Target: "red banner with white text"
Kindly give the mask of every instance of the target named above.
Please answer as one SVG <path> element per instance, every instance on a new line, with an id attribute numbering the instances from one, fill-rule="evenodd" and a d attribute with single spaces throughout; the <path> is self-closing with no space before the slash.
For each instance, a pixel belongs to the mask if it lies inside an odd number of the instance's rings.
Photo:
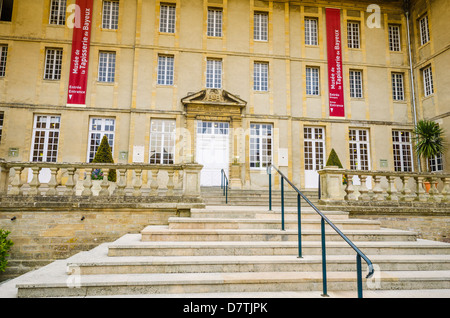
<path id="1" fill-rule="evenodd" d="M 69 82 L 67 104 L 72 105 L 80 105 L 82 106 L 86 104 L 86 97 L 89 57 L 91 32 L 93 9 L 93 0 L 76 0 L 75 21 L 73 31 L 72 49 Z"/>
<path id="2" fill-rule="evenodd" d="M 343 80 L 342 55 L 342 49 L 341 40 L 342 42 L 341 23 L 340 18 L 341 14 L 339 9 L 334 9 L 326 8 L 326 15 L 327 39 L 328 54 L 329 94 L 329 100 L 330 116 L 345 117 L 344 97 Z"/>

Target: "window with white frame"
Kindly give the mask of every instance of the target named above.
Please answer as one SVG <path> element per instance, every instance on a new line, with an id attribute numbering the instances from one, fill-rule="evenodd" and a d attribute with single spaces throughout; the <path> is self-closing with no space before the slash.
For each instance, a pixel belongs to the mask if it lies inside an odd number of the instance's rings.
<path id="1" fill-rule="evenodd" d="M 49 24 L 58 25 L 65 25 L 66 12 L 66 8 L 67 0 L 52 0 L 51 2 L 50 9 Z"/>
<path id="2" fill-rule="evenodd" d="M 176 6 L 172 4 L 161 4 L 160 9 L 160 22 L 159 31 L 165 33 L 175 33 L 175 28 L 176 10 Z"/>
<path id="3" fill-rule="evenodd" d="M 207 21 L 207 35 L 213 37 L 222 37 L 222 19 L 223 13 L 222 9 L 216 8 L 208 8 Z"/>
<path id="4" fill-rule="evenodd" d="M 102 25 L 103 30 L 104 29 L 110 29 L 114 30 L 118 29 L 119 11 L 119 1 L 116 1 L 104 0 L 103 3 Z"/>
<path id="5" fill-rule="evenodd" d="M 273 128 L 271 124 L 250 124 L 250 168 L 267 168 L 272 162 L 272 144 Z"/>
<path id="6" fill-rule="evenodd" d="M 34 121 L 33 132 L 32 146 L 31 157 L 31 161 L 36 162 L 56 162 L 57 160 L 59 139 L 60 129 L 60 116 L 56 115 L 35 115 Z"/>
<path id="7" fill-rule="evenodd" d="M 316 46 L 318 45 L 318 20 L 315 18 L 305 18 L 305 45 L 309 45 Z"/>
<path id="8" fill-rule="evenodd" d="M 0 77 L 4 77 L 6 74 L 6 66 L 7 60 L 8 46 L 6 45 L 0 45 Z"/>
<path id="9" fill-rule="evenodd" d="M 115 81 L 115 73 L 116 57 L 116 53 L 114 52 L 99 52 L 99 62 L 98 81 L 101 82 L 107 82 L 111 83 Z"/>
<path id="10" fill-rule="evenodd" d="M 268 91 L 268 76 L 269 64 L 264 62 L 255 62 L 254 65 L 254 90 L 257 91 Z"/>
<path id="11" fill-rule="evenodd" d="M 12 0 L 0 0 L 0 21 L 11 22 L 12 18 L 12 14 L 14 1 Z"/>
<path id="12" fill-rule="evenodd" d="M 401 45 L 400 26 L 398 25 L 389 25 L 389 45 L 390 51 L 397 52 L 401 51 Z"/>
<path id="13" fill-rule="evenodd" d="M 421 45 L 423 45 L 429 42 L 430 40 L 430 33 L 428 20 L 428 16 L 427 15 L 420 19 L 419 24 L 420 31 Z"/>
<path id="14" fill-rule="evenodd" d="M 360 23 L 358 22 L 349 21 L 347 24 L 347 30 L 348 48 L 355 49 L 359 49 L 360 47 Z"/>
<path id="15" fill-rule="evenodd" d="M 89 134 L 88 151 L 88 156 L 87 161 L 92 162 L 104 136 L 107 136 L 109 145 L 111 149 L 112 153 L 114 153 L 115 126 L 115 119 L 111 118 L 90 118 Z"/>
<path id="16" fill-rule="evenodd" d="M 176 120 L 167 120 L 153 119 L 151 121 L 150 144 L 149 150 L 150 148 L 149 160 L 150 164 L 174 164 L 176 131 Z"/>
<path id="17" fill-rule="evenodd" d="M 45 68 L 44 79 L 49 80 L 60 80 L 61 78 L 62 61 L 63 53 L 63 49 L 50 48 L 46 50 Z"/>
<path id="18" fill-rule="evenodd" d="M 313 95 L 318 96 L 320 92 L 319 87 L 319 68 L 315 67 L 306 67 L 306 94 L 309 95 Z"/>
<path id="19" fill-rule="evenodd" d="M 174 81 L 174 57 L 172 56 L 160 55 L 158 57 L 158 67 L 157 84 L 160 85 L 173 85 Z"/>
<path id="20" fill-rule="evenodd" d="M 394 167 L 395 171 L 402 172 L 413 172 L 412 149 L 411 132 L 407 131 L 403 131 L 393 130 L 392 133 L 393 147 L 394 163 Z"/>
<path id="21" fill-rule="evenodd" d="M 444 170 L 443 158 L 442 154 L 439 154 L 439 155 L 429 159 L 429 165 L 431 172 L 440 172 Z"/>
<path id="22" fill-rule="evenodd" d="M 354 70 L 350 70 L 349 74 L 350 92 L 350 97 L 355 98 L 362 98 L 363 96 L 362 75 L 362 71 Z"/>
<path id="23" fill-rule="evenodd" d="M 434 94 L 434 85 L 433 80 L 432 67 L 430 66 L 423 70 L 424 89 L 424 93 L 425 97 L 429 96 L 433 94 Z"/>
<path id="24" fill-rule="evenodd" d="M 369 135 L 369 131 L 365 129 L 349 129 L 349 141 L 350 163 L 350 169 L 355 170 L 370 170 L 370 160 Z"/>
<path id="25" fill-rule="evenodd" d="M 218 59 L 207 59 L 206 72 L 206 88 L 214 88 L 218 89 L 222 88 L 222 60 Z"/>
<path id="26" fill-rule="evenodd" d="M 259 41 L 268 41 L 268 13 L 266 12 L 255 12 L 254 15 L 254 40 Z"/>
<path id="27" fill-rule="evenodd" d="M 396 101 L 402 101 L 405 99 L 404 92 L 404 77 L 403 73 L 392 73 L 392 84 L 393 100 Z"/>
<path id="28" fill-rule="evenodd" d="M 304 127 L 304 146 L 305 166 L 305 170 L 312 171 L 318 171 L 322 169 L 324 165 L 325 139 L 324 133 L 324 129 L 319 127 Z"/>

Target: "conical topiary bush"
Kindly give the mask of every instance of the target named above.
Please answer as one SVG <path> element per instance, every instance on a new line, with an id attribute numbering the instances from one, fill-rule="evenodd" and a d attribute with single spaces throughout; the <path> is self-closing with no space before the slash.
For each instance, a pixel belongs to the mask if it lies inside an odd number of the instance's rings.
<path id="1" fill-rule="evenodd" d="M 112 155 L 111 147 L 109 145 L 107 136 L 105 135 L 103 138 L 92 162 L 95 163 L 114 163 L 114 161 Z M 116 182 L 116 170 L 112 168 L 109 172 L 108 176 L 108 180 L 112 182 Z"/>
<path id="2" fill-rule="evenodd" d="M 336 166 L 340 168 L 344 168 L 343 167 L 337 154 L 333 148 L 330 153 L 329 157 L 327 161 L 326 166 Z"/>

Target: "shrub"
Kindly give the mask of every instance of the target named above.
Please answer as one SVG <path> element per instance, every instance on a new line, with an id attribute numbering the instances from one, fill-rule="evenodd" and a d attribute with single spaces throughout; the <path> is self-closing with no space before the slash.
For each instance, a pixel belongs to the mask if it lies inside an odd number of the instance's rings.
<path id="1" fill-rule="evenodd" d="M 334 149 L 332 149 L 329 156 L 328 160 L 326 164 L 326 166 L 336 166 L 340 168 L 344 168 L 343 167 L 337 154 Z"/>
<path id="2" fill-rule="evenodd" d="M 107 136 L 105 135 L 103 138 L 92 162 L 95 163 L 114 163 L 114 161 L 112 155 L 111 147 L 109 145 Z M 92 179 L 95 180 L 103 180 L 103 174 L 100 169 L 95 169 L 92 175 Z M 108 174 L 108 180 L 114 182 L 116 181 L 116 171 L 115 169 L 111 169 Z"/>
<path id="3" fill-rule="evenodd" d="M 7 239 L 7 237 L 10 233 L 11 232 L 0 229 L 0 272 L 4 272 L 6 268 L 7 264 L 7 258 L 9 255 L 8 253 L 13 245 L 14 244 L 11 240 Z"/>

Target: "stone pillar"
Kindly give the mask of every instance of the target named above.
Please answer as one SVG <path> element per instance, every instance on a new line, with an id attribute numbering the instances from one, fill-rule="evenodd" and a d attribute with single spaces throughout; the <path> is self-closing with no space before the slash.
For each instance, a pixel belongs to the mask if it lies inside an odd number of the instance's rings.
<path id="1" fill-rule="evenodd" d="M 325 202 L 336 201 L 344 201 L 343 180 L 343 176 L 344 170 L 337 167 L 325 167 L 319 171 L 320 179 L 321 185 L 320 183 L 321 191 L 321 200 Z"/>
<path id="2" fill-rule="evenodd" d="M 201 197 L 200 180 L 200 173 L 203 166 L 195 164 L 185 164 L 184 167 L 183 190 L 183 196 L 188 197 L 199 198 Z"/>

